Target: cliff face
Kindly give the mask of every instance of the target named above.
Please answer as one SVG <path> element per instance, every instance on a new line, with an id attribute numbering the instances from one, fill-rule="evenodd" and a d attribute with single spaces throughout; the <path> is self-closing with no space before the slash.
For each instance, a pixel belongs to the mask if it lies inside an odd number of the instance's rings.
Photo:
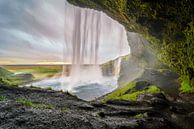
<path id="1" fill-rule="evenodd" d="M 157 62 L 157 60 L 155 52 L 151 49 L 149 44 L 148 41 L 143 38 L 140 34 L 132 32 L 129 32 L 127 33 L 129 45 L 131 49 L 131 54 L 128 56 L 123 58 L 121 62 L 121 67 L 120 76 L 118 81 L 120 86 L 128 82 L 129 82 L 133 81 L 141 76 L 145 69 L 146 68 L 154 68 Z"/>
<path id="2" fill-rule="evenodd" d="M 160 1 L 142 0 L 103 0 L 99 1 L 91 0 L 67 0 L 71 3 L 79 6 L 93 8 L 99 10 L 101 10 L 105 12 L 114 19 L 115 19 L 125 26 L 129 31 L 142 32 L 142 33 L 147 31 L 150 34 L 158 38 L 159 39 L 166 39 L 164 38 L 173 39 L 180 38 L 184 34 L 180 33 L 188 26 L 188 23 L 192 22 L 193 18 L 193 4 L 194 4 L 191 0 L 171 1 L 166 0 Z"/>
<path id="3" fill-rule="evenodd" d="M 121 87 L 128 83 L 128 82 L 137 81 L 145 81 L 149 82 L 154 85 L 156 85 L 162 89 L 163 90 L 168 94 L 174 97 L 178 95 L 179 91 L 178 92 L 179 86 L 179 82 L 177 81 L 179 76 L 175 73 L 163 66 L 161 62 L 157 59 L 157 52 L 151 48 L 151 46 L 149 42 L 139 34 L 137 33 L 132 32 L 128 32 L 127 34 L 129 43 L 129 46 L 131 46 L 131 53 L 130 55 L 123 58 L 122 58 L 120 71 L 120 75 L 118 81 L 119 86 Z"/>
<path id="4" fill-rule="evenodd" d="M 147 0 L 102 0 L 98 1 L 94 0 L 67 0 L 71 3 L 83 7 L 87 7 L 92 8 L 103 11 L 109 15 L 109 16 L 123 24 L 128 31 L 132 31 L 141 34 L 146 39 L 150 42 L 152 49 L 158 50 L 157 55 L 161 61 L 177 73 L 179 74 L 182 82 L 182 87 L 185 84 L 189 85 L 189 90 L 183 90 L 183 92 L 186 91 L 194 92 L 191 87 L 194 85 L 194 65 L 193 61 L 194 53 L 194 15 L 193 17 L 194 11 L 194 4 L 191 0 L 171 1 L 166 0 L 158 1 L 160 0 L 155 1 Z"/>

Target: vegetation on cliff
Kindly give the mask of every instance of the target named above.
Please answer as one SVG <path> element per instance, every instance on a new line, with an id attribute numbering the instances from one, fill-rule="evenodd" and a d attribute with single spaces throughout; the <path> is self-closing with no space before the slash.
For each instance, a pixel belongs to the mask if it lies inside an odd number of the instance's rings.
<path id="1" fill-rule="evenodd" d="M 28 82 L 32 81 L 34 77 L 33 76 L 32 74 L 27 73 L 19 74 L 15 74 L 4 68 L 0 67 L 0 85 L 13 86 L 17 86 L 25 83 Z"/>
<path id="2" fill-rule="evenodd" d="M 194 4 L 191 0 L 171 1 L 166 0 L 158 1 L 160 0 L 155 1 L 147 0 L 102 0 L 98 1 L 94 0 L 68 0 L 70 3 L 84 7 L 94 8 L 98 10 L 102 10 L 114 19 L 118 21 L 125 26 L 127 30 L 136 32 L 140 33 L 153 45 L 154 49 L 158 49 L 159 53 L 158 55 L 159 59 L 173 70 L 177 72 L 180 76 L 180 80 L 182 85 L 181 90 L 184 92 L 193 92 L 194 82 L 194 15 L 193 17 L 194 11 Z M 185 83 L 188 85 L 185 88 Z"/>
<path id="3" fill-rule="evenodd" d="M 116 90 L 104 97 L 105 102 L 106 101 L 114 99 L 125 100 L 136 101 L 138 99 L 139 95 L 143 94 L 154 93 L 158 93 L 162 92 L 158 87 L 148 83 L 148 82 L 141 81 L 139 82 L 131 82 L 123 86 Z"/>

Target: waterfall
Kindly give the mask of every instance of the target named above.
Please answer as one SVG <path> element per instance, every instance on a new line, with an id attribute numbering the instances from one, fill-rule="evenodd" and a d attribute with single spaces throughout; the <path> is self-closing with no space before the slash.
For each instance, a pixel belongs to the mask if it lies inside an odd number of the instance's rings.
<path id="1" fill-rule="evenodd" d="M 101 79 L 103 78 L 101 69 L 100 65 L 104 61 L 101 59 L 107 58 L 118 58 L 116 67 L 117 71 L 115 71 L 118 75 L 120 63 L 120 56 L 128 54 L 130 50 L 129 49 L 126 34 L 125 28 L 116 21 L 107 16 L 105 13 L 91 9 L 76 7 L 65 2 L 65 8 L 64 17 L 65 15 L 64 24 L 64 33 L 63 56 L 63 62 L 69 60 L 72 65 L 70 75 L 70 83 L 67 89 L 72 90 L 75 86 L 85 82 L 90 83 L 100 83 Z M 63 67 L 62 77 L 66 76 L 66 66 Z M 108 56 L 112 54 L 112 57 Z M 62 88 L 64 85 L 62 82 Z M 103 45 L 105 48 L 102 48 Z M 107 53 L 103 52 L 106 51 Z"/>

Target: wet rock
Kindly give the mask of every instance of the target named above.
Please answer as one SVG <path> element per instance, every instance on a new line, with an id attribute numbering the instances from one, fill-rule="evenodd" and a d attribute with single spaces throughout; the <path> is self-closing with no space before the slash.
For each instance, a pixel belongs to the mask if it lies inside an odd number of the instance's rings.
<path id="1" fill-rule="evenodd" d="M 162 117 L 161 113 L 160 113 L 156 111 L 150 111 L 143 114 L 145 117 Z"/>
<path id="2" fill-rule="evenodd" d="M 20 125 L 25 124 L 26 120 L 22 118 L 16 118 L 15 120 L 15 124 L 19 126 L 22 126 Z"/>
<path id="3" fill-rule="evenodd" d="M 62 95 L 58 92 L 42 92 L 39 90 L 26 89 L 14 88 L 4 88 L 0 87 L 0 95 L 5 96 L 7 95 L 8 100 L 4 102 L 0 102 L 0 129 L 126 129 L 179 129 L 176 123 L 172 121 L 173 117 L 170 116 L 175 112 L 180 112 L 182 106 L 178 105 L 173 105 L 172 101 L 168 101 L 162 94 L 146 94 L 139 97 L 137 102 L 134 102 L 122 100 L 113 100 L 103 103 L 98 101 L 88 102 L 83 101 L 75 97 L 71 96 L 67 94 Z M 51 109 L 39 108 L 35 108 L 21 104 L 17 103 L 16 100 L 18 98 L 22 98 L 27 99 L 40 104 L 51 104 L 53 108 Z M 185 113 L 188 119 L 185 118 L 186 121 L 188 121 L 193 120 L 193 113 L 188 114 L 188 116 L 186 111 Z M 165 103 L 174 106 L 170 111 L 170 106 L 166 106 L 164 109 L 161 105 L 165 105 Z M 68 112 L 63 110 L 67 108 Z M 185 124 L 184 119 L 181 122 Z M 184 113 L 179 115 L 184 116 Z M 144 117 L 137 117 L 142 116 Z"/>
<path id="4" fill-rule="evenodd" d="M 155 93 L 151 94 L 149 93 L 147 94 L 143 94 L 139 95 L 138 99 L 136 100 L 139 101 L 144 101 L 149 100 L 153 98 L 164 99 L 162 100 L 167 100 L 163 93 Z"/>
<path id="5" fill-rule="evenodd" d="M 134 87 L 134 88 L 128 90 L 128 92 L 127 90 L 125 94 L 129 94 L 134 91 L 139 91 L 144 89 L 153 84 L 149 83 L 151 82 L 143 81 L 137 81 Z"/>
<path id="6" fill-rule="evenodd" d="M 105 115 L 108 116 L 126 116 L 131 117 L 129 116 L 134 116 L 138 113 L 137 112 L 131 111 L 115 111 L 113 112 L 106 112 Z"/>
<path id="7" fill-rule="evenodd" d="M 164 94 L 162 93 L 156 93 L 152 94 L 153 96 L 161 99 L 166 100 L 166 98 Z"/>
<path id="8" fill-rule="evenodd" d="M 150 82 L 144 81 L 138 81 L 136 84 L 135 89 L 138 90 L 143 90 L 144 88 L 149 86 L 152 85 Z"/>
<path id="9" fill-rule="evenodd" d="M 105 117 L 105 113 L 103 112 L 99 112 L 98 115 L 103 118 Z"/>
<path id="10" fill-rule="evenodd" d="M 104 103 L 100 102 L 92 102 L 91 105 L 98 108 L 101 108 L 106 106 Z"/>
<path id="11" fill-rule="evenodd" d="M 171 112 L 181 114 L 185 114 L 186 112 L 186 110 L 184 108 L 175 106 L 170 106 L 169 108 Z"/>
<path id="12" fill-rule="evenodd" d="M 154 106 L 158 106 L 156 105 L 161 106 L 168 106 L 168 101 L 162 93 L 156 93 L 152 94 L 148 93 L 149 94 L 143 94 L 139 95 L 138 99 L 137 100 L 137 101 L 142 102 L 147 102 L 152 105 Z"/>
<path id="13" fill-rule="evenodd" d="M 152 98 L 149 102 L 152 106 L 159 107 L 168 107 L 169 105 L 167 101 L 163 99 L 157 98 Z"/>
<path id="14" fill-rule="evenodd" d="M 81 109 L 86 110 L 91 110 L 95 108 L 93 106 L 89 104 L 84 103 L 80 105 L 77 106 Z"/>
<path id="15" fill-rule="evenodd" d="M 135 101 L 121 100 L 116 99 L 114 100 L 109 100 L 106 102 L 107 104 L 118 105 L 130 106 L 139 104 L 139 103 Z"/>
<path id="16" fill-rule="evenodd" d="M 116 125 L 115 129 L 137 129 L 138 125 L 138 124 L 134 122 L 135 123 L 129 124 L 125 123 L 127 124 Z"/>
<path id="17" fill-rule="evenodd" d="M 160 117 L 147 117 L 149 118 L 145 118 L 144 121 L 145 122 L 142 122 L 140 129 L 181 129 L 181 128 L 177 126 L 172 124 L 171 122 L 164 118 Z"/>
<path id="18" fill-rule="evenodd" d="M 194 112 L 190 112 L 192 113 L 189 113 L 187 117 L 192 121 L 194 122 Z"/>

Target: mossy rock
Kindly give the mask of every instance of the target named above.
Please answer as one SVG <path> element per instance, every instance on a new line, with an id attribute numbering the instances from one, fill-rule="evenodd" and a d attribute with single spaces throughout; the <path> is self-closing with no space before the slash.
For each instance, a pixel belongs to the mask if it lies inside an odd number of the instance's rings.
<path id="1" fill-rule="evenodd" d="M 104 101 L 112 100 L 116 99 L 125 100 L 136 101 L 139 95 L 143 94 L 152 93 L 158 93 L 162 92 L 161 89 L 156 86 L 151 84 L 151 83 L 144 81 L 141 81 L 137 82 L 131 82 L 123 86 L 116 90 L 104 97 Z"/>

